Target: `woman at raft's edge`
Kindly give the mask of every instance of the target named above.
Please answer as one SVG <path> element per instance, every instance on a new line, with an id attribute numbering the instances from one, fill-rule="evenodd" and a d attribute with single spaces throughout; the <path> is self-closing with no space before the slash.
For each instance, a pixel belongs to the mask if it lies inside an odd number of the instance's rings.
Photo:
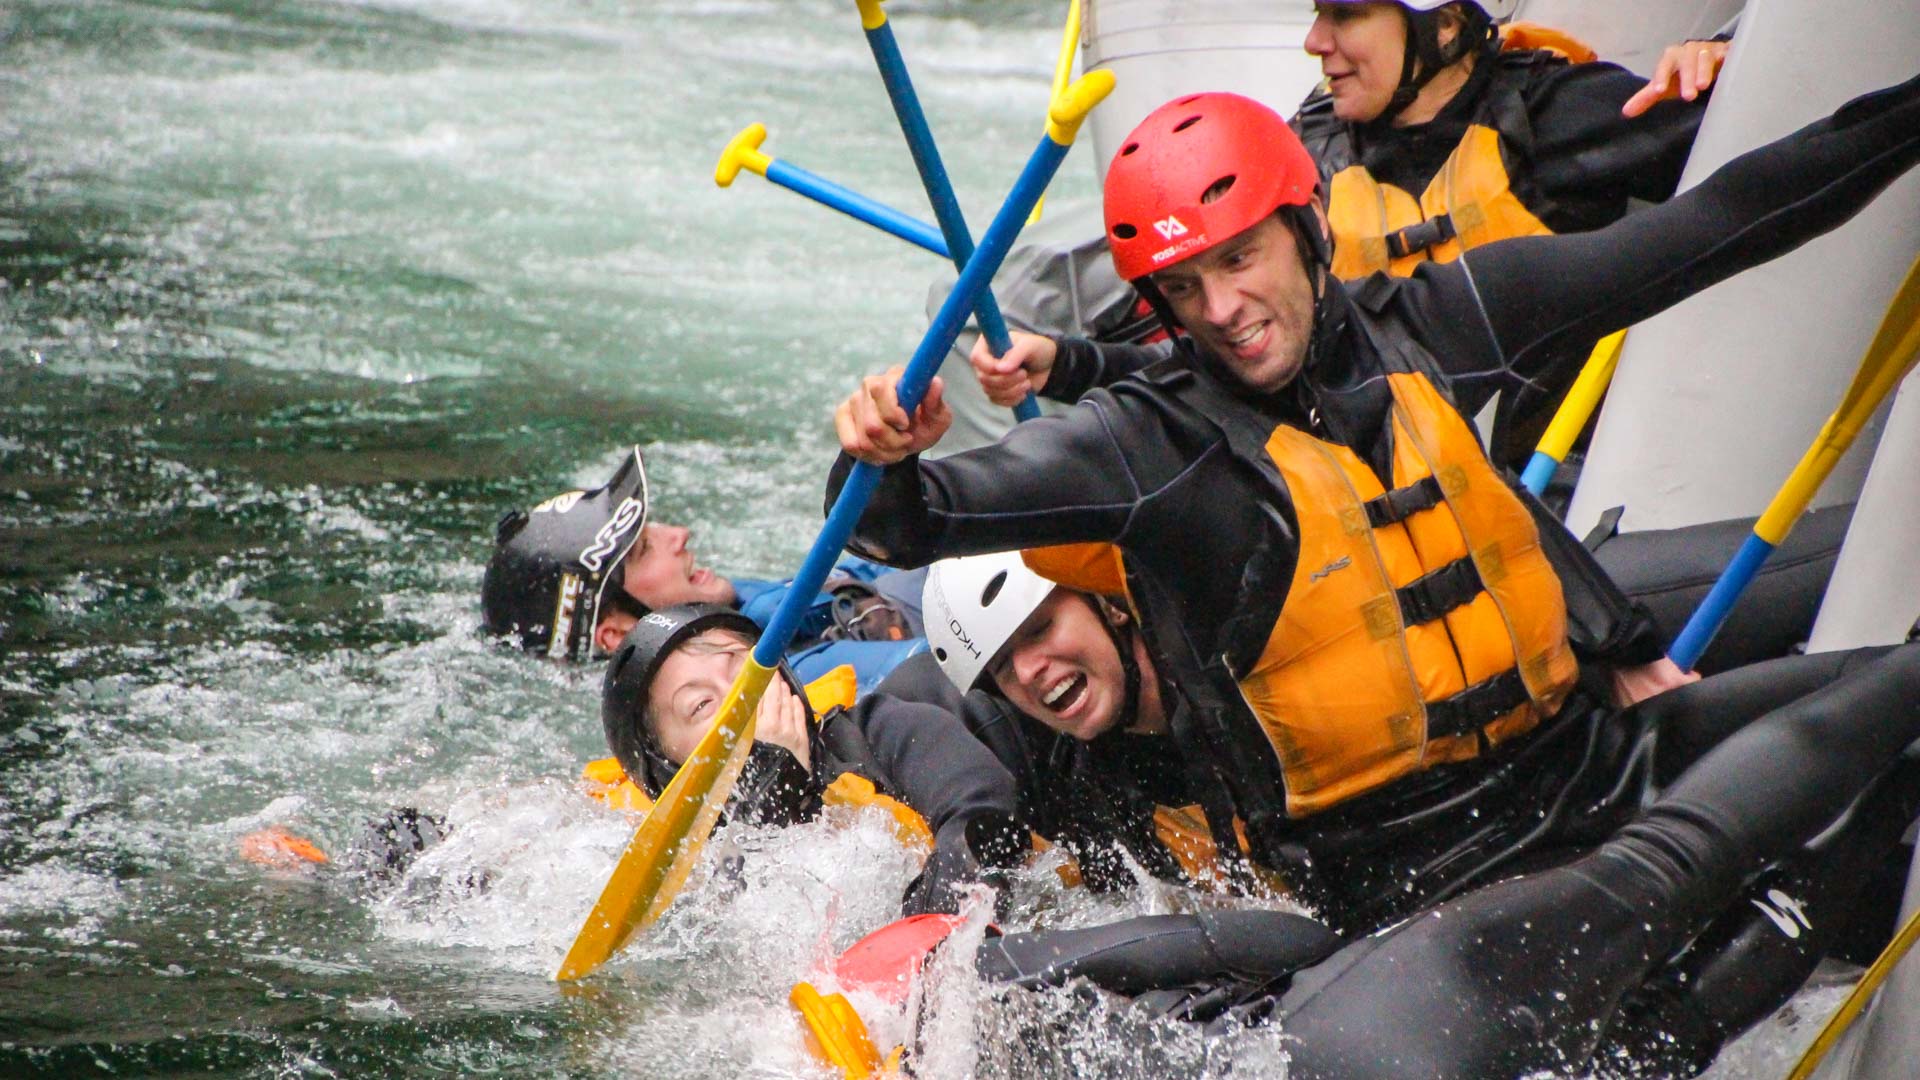
<path id="1" fill-rule="evenodd" d="M 1405 277 L 1424 261 L 1451 261 L 1474 247 L 1515 236 L 1591 231 L 1621 218 L 1632 201 L 1661 202 L 1673 195 L 1695 140 L 1715 77 L 1729 47 L 1725 40 L 1691 40 L 1666 48 L 1650 81 L 1594 56 L 1590 49 L 1553 31 L 1521 24 L 1500 30 L 1518 7 L 1517 0 L 1319 0 L 1303 47 L 1320 60 L 1324 81 L 1290 121 L 1320 164 L 1334 242 L 1333 273 L 1354 281 L 1378 270 Z M 1499 403 L 1491 435 L 1491 457 L 1516 469 L 1523 467 L 1559 402 L 1544 395 L 1508 394 Z"/>

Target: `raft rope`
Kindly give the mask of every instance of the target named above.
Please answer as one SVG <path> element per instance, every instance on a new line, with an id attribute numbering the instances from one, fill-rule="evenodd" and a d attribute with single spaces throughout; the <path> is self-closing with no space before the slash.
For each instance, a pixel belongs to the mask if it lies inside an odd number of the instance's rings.
<path id="1" fill-rule="evenodd" d="M 1885 981 L 1898 963 L 1920 938 L 1920 910 L 1916 910 L 1870 967 L 1801 1058 L 1786 1080 L 1809 1080 L 1832 1048 L 1860 1014 L 1868 1001 Z"/>

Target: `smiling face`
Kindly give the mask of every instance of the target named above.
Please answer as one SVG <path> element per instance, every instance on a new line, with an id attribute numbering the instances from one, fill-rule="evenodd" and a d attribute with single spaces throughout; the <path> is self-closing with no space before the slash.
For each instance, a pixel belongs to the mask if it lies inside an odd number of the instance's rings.
<path id="1" fill-rule="evenodd" d="M 696 565 L 689 544 L 691 533 L 686 527 L 649 523 L 630 549 L 623 563 L 622 587 L 631 596 L 649 609 L 656 610 L 684 603 L 700 602 L 731 605 L 737 597 L 731 581 L 707 568 Z"/>
<path id="2" fill-rule="evenodd" d="M 1313 323 L 1314 288 L 1291 231 L 1278 217 L 1270 216 L 1226 241 L 1151 276 L 1181 324 L 1198 344 L 1225 362 L 1237 379 L 1252 389 L 1269 393 L 1291 382 L 1305 362 Z"/>
<path id="3" fill-rule="evenodd" d="M 726 629 L 708 629 L 682 644 L 660 662 L 649 687 L 645 719 L 661 752 L 673 763 L 685 762 L 711 726 L 714 714 L 739 673 L 752 646 L 740 634 Z"/>
<path id="4" fill-rule="evenodd" d="M 1337 118 L 1344 121 L 1367 124 L 1384 113 L 1400 83 L 1406 52 L 1407 23 L 1397 3 L 1316 2 L 1316 18 L 1305 39 L 1305 50 L 1320 59 Z"/>
<path id="5" fill-rule="evenodd" d="M 1085 742 L 1114 728 L 1125 705 L 1125 674 L 1114 640 L 1088 599 L 1070 590 L 1056 589 L 1014 632 L 988 669 L 1001 692 L 1016 708 L 1056 731 Z"/>

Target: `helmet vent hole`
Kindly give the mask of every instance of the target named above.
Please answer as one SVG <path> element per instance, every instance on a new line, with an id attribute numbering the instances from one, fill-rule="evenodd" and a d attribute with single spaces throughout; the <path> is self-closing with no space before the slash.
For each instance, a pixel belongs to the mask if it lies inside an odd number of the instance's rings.
<path id="1" fill-rule="evenodd" d="M 1172 129 L 1175 134 L 1186 130 L 1199 122 L 1203 117 L 1199 114 L 1195 114 L 1183 120 Z"/>
<path id="2" fill-rule="evenodd" d="M 1121 240 L 1131 240 L 1137 236 L 1138 230 L 1132 224 L 1120 223 L 1114 226 L 1112 230 L 1114 236 Z"/>
<path id="3" fill-rule="evenodd" d="M 1136 152 L 1140 147 L 1139 142 L 1135 141 L 1126 144 L 1119 152 L 1119 156 L 1128 156 Z"/>
<path id="4" fill-rule="evenodd" d="M 937 661 L 944 664 L 948 659 L 948 652 L 942 647 L 935 647 L 934 651 Z"/>
<path id="5" fill-rule="evenodd" d="M 1184 105 L 1198 100 L 1205 95 L 1199 94 L 1193 94 L 1179 100 L 1178 103 Z"/>
<path id="6" fill-rule="evenodd" d="M 1212 204 L 1225 196 L 1232 189 L 1238 177 L 1230 175 L 1217 180 L 1203 193 L 1200 201 L 1203 205 Z"/>
<path id="7" fill-rule="evenodd" d="M 1006 583 L 1008 578 L 1007 572 L 1003 570 L 997 573 L 988 581 L 981 594 L 980 604 L 983 608 L 991 606 Z"/>

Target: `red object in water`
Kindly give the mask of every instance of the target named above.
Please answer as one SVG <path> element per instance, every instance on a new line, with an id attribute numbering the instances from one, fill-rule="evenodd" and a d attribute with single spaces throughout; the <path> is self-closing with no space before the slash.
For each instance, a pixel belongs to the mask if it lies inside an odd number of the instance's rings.
<path id="1" fill-rule="evenodd" d="M 936 947 L 965 923 L 965 919 L 956 915 L 922 914 L 898 920 L 871 933 L 845 950 L 832 964 L 832 973 L 843 990 L 859 990 L 872 993 L 895 1005 L 905 1000 L 913 978 Z"/>
<path id="2" fill-rule="evenodd" d="M 245 835 L 240 841 L 240 851 L 243 858 L 260 865 L 285 869 L 298 868 L 310 864 L 324 864 L 330 861 L 327 855 L 313 843 L 279 826 L 274 826 Z"/>

